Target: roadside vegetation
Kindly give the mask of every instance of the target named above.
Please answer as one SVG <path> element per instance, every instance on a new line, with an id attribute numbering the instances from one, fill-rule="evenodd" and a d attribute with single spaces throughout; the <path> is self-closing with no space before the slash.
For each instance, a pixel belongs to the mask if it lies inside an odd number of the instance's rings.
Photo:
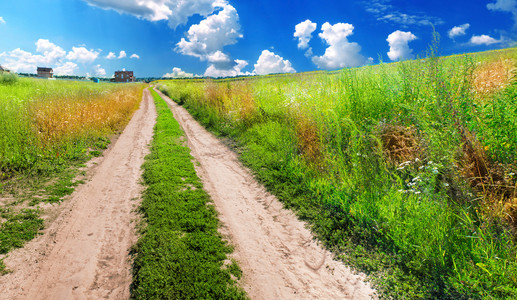
<path id="1" fill-rule="evenodd" d="M 96 84 L 88 82 L 55 81 L 18 78 L 15 74 L 3 73 L 0 76 L 0 274 L 6 272 L 5 267 L 1 260 L 11 249 L 21 247 L 27 241 L 33 238 L 43 227 L 40 204 L 60 202 L 63 197 L 72 193 L 75 186 L 83 182 L 76 176 L 85 174 L 80 170 L 91 157 L 100 155 L 102 150 L 107 148 L 111 137 L 122 130 L 138 107 L 141 100 L 143 85 L 135 85 Z"/>
<path id="2" fill-rule="evenodd" d="M 186 145 L 184 134 L 169 108 L 156 92 L 152 91 L 158 114 L 154 137 L 151 147 L 151 153 L 145 158 L 143 179 L 146 186 L 141 207 L 143 218 L 141 231 L 142 235 L 132 251 L 135 256 L 133 272 L 132 298 L 137 299 L 246 299 L 243 290 L 237 286 L 236 281 L 242 273 L 235 261 L 228 259 L 228 255 L 232 250 L 222 238 L 218 231 L 219 222 L 215 211 L 206 192 L 202 188 L 202 184 L 195 171 L 190 150 Z"/>
<path id="3" fill-rule="evenodd" d="M 350 69 L 330 73 L 322 72 L 216 80 L 171 80 L 158 82 L 159 88 L 178 103 L 183 105 L 205 126 L 234 145 L 242 160 L 255 174 L 286 206 L 295 210 L 300 218 L 309 221 L 316 236 L 342 260 L 369 274 L 382 298 L 495 299 L 517 299 L 517 250 L 516 237 L 517 215 L 517 48 L 451 57 L 438 57 L 431 48 L 426 59 Z"/>

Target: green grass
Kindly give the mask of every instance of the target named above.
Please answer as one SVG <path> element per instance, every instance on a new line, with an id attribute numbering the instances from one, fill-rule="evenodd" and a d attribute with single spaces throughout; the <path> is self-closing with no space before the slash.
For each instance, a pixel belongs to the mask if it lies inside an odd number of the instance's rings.
<path id="1" fill-rule="evenodd" d="M 219 225 L 215 211 L 195 172 L 190 151 L 184 141 L 184 134 L 165 102 L 152 90 L 158 113 L 154 137 L 151 147 L 151 154 L 146 157 L 143 177 L 146 187 L 141 208 L 145 224 L 140 238 L 133 251 L 135 255 L 133 273 L 132 298 L 137 299 L 245 299 L 245 294 L 236 284 L 235 278 L 240 278 L 241 272 L 234 260 L 228 260 L 228 255 L 232 250 L 217 231 Z"/>
<path id="2" fill-rule="evenodd" d="M 55 166 L 59 166 L 82 155 L 90 147 L 94 148 L 112 134 L 120 132 L 125 126 L 140 102 L 142 85 L 119 85 L 107 83 L 97 84 L 88 82 L 54 81 L 22 78 L 13 83 L 7 84 L 0 83 L 0 180 L 6 179 L 21 173 L 31 172 L 37 174 L 52 173 Z"/>
<path id="3" fill-rule="evenodd" d="M 37 235 L 43 227 L 42 210 L 38 208 L 40 203 L 57 203 L 72 193 L 77 185 L 85 181 L 75 179 L 81 173 L 79 169 L 92 157 L 100 155 L 110 142 L 110 137 L 122 130 L 140 103 L 142 86 L 134 85 L 96 84 L 85 82 L 55 81 L 18 78 L 11 74 L 0 74 L 0 196 L 2 200 L 0 207 L 0 254 L 5 255 L 11 250 L 22 246 Z M 5 269 L 1 263 L 0 272 Z M 106 112 L 111 116 L 105 117 Z"/>
<path id="4" fill-rule="evenodd" d="M 43 228 L 43 221 L 39 216 L 38 210 L 32 209 L 25 209 L 20 212 L 15 212 L 13 213 L 8 210 L 3 211 L 0 215 L 3 219 L 7 220 L 0 225 L 0 254 L 7 254 L 11 249 L 22 247 L 26 241 L 30 240 L 36 236 L 39 231 Z"/>
<path id="5" fill-rule="evenodd" d="M 517 109 L 515 80 L 501 89 L 483 92 L 480 71 L 485 67 L 500 71 L 499 65 L 510 64 L 514 69 L 517 61 L 517 49 L 443 58 L 434 56 L 421 60 L 379 65 L 328 73 L 321 72 L 298 75 L 260 77 L 249 80 L 220 80 L 216 81 L 182 80 L 160 81 L 159 86 L 176 102 L 181 103 L 204 125 L 215 133 L 232 140 L 242 160 L 285 205 L 294 209 L 300 218 L 309 221 L 319 239 L 345 261 L 370 275 L 382 298 L 489 299 L 513 299 L 517 297 L 517 248 L 513 221 L 507 215 L 514 214 L 511 191 L 515 191 L 517 167 L 515 152 Z M 490 174 L 481 180 L 472 172 L 487 165 Z"/>
<path id="6" fill-rule="evenodd" d="M 0 259 L 0 276 L 5 275 L 11 272 L 9 271 L 11 270 L 8 270 L 3 261 L 3 259 Z"/>

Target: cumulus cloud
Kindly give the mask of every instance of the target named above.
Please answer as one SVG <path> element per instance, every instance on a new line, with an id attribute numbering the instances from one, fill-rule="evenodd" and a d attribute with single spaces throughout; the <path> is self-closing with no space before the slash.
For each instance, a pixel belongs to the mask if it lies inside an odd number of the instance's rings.
<path id="1" fill-rule="evenodd" d="M 61 66 L 57 67 L 53 69 L 55 75 L 62 76 L 71 75 L 75 75 L 75 71 L 77 70 L 77 64 L 76 64 L 72 62 L 67 62 Z"/>
<path id="2" fill-rule="evenodd" d="M 501 40 L 497 40 L 487 35 L 477 35 L 479 36 L 474 35 L 470 40 L 470 43 L 474 45 L 489 45 L 499 43 L 501 42 Z"/>
<path id="3" fill-rule="evenodd" d="M 225 5 L 223 9 L 216 14 L 211 15 L 197 24 L 191 26 L 187 33 L 187 39 L 183 38 L 177 44 L 176 50 L 182 54 L 197 57 L 203 60 L 207 59 L 209 55 L 222 50 L 225 46 L 235 44 L 238 38 L 242 38 L 240 31 L 239 17 L 235 8 L 230 5 Z"/>
<path id="4" fill-rule="evenodd" d="M 454 37 L 462 36 L 466 34 L 466 30 L 470 27 L 470 24 L 467 23 L 462 25 L 456 26 L 449 30 L 448 35 L 451 39 L 456 38 Z"/>
<path id="5" fill-rule="evenodd" d="M 35 43 L 36 47 L 36 51 L 40 54 L 35 54 L 18 48 L 8 52 L 4 52 L 0 54 L 0 59 L 5 67 L 15 72 L 35 73 L 37 66 L 61 66 L 63 60 L 66 56 L 66 50 L 45 39 L 40 39 Z"/>
<path id="6" fill-rule="evenodd" d="M 122 59 L 127 57 L 127 55 L 125 51 L 120 51 L 118 58 L 118 59 Z"/>
<path id="7" fill-rule="evenodd" d="M 264 75 L 276 73 L 293 73 L 297 71 L 291 66 L 290 60 L 285 60 L 280 56 L 268 50 L 263 50 L 257 62 L 254 66 L 254 72 L 259 75 Z"/>
<path id="8" fill-rule="evenodd" d="M 106 59 L 114 59 L 118 57 L 114 54 L 116 53 L 110 52 L 109 53 L 106 57 Z"/>
<path id="9" fill-rule="evenodd" d="M 508 12 L 512 14 L 513 16 L 514 21 L 516 22 L 516 27 L 517 25 L 517 0 L 496 0 L 496 2 L 487 4 L 487 8 L 490 10 L 497 11 Z"/>
<path id="10" fill-rule="evenodd" d="M 317 28 L 317 23 L 314 23 L 309 20 L 300 23 L 295 26 L 295 30 L 294 37 L 298 38 L 298 48 L 301 49 L 306 49 L 309 47 L 309 43 L 312 38 L 312 34 Z"/>
<path id="11" fill-rule="evenodd" d="M 213 65 L 216 69 L 224 70 L 228 70 L 234 67 L 236 64 L 230 57 L 230 56 L 219 50 L 215 52 L 206 56 L 207 61 Z"/>
<path id="12" fill-rule="evenodd" d="M 390 48 L 389 52 L 387 53 L 389 58 L 393 61 L 400 60 L 411 59 L 415 56 L 412 54 L 413 50 L 409 48 L 409 42 L 414 40 L 418 38 L 411 32 L 405 32 L 398 30 L 388 36 L 387 40 L 389 44 Z"/>
<path id="13" fill-rule="evenodd" d="M 9 52 L 4 52 L 0 54 L 0 58 L 3 66 L 15 72 L 35 73 L 37 66 L 43 66 L 48 65 L 48 59 L 41 55 L 36 55 L 18 48 Z"/>
<path id="14" fill-rule="evenodd" d="M 129 57 L 132 59 L 140 59 L 140 56 L 136 54 L 133 54 Z"/>
<path id="15" fill-rule="evenodd" d="M 205 72 L 204 76 L 217 78 L 218 77 L 233 77 L 243 75 L 253 75 L 252 73 L 246 72 L 242 72 L 242 69 L 246 67 L 248 64 L 248 62 L 243 60 L 236 59 L 235 61 L 234 59 L 234 65 L 232 68 L 228 69 L 219 69 L 214 66 L 216 65 L 211 64 L 207 69 Z"/>
<path id="16" fill-rule="evenodd" d="M 167 73 L 162 76 L 162 77 L 167 78 L 185 78 L 200 77 L 197 75 L 192 74 L 194 73 L 189 73 L 185 72 L 180 68 L 174 67 L 171 73 Z"/>
<path id="17" fill-rule="evenodd" d="M 6 24 L 6 22 L 4 18 L 0 16 L 0 24 Z"/>
<path id="18" fill-rule="evenodd" d="M 334 69 L 348 67 L 354 67 L 362 65 L 367 61 L 360 53 L 361 49 L 360 45 L 354 42 L 349 42 L 347 37 L 353 34 L 354 27 L 352 24 L 344 23 L 337 23 L 333 25 L 327 22 L 322 25 L 322 31 L 318 36 L 330 46 L 326 50 L 324 56 L 315 56 L 311 59 L 320 69 Z"/>
<path id="19" fill-rule="evenodd" d="M 84 47 L 72 47 L 72 51 L 70 51 L 66 57 L 69 60 L 75 60 L 82 63 L 90 63 L 96 60 L 99 56 L 100 52 L 92 50 L 89 50 Z"/>
<path id="20" fill-rule="evenodd" d="M 94 67 L 94 74 L 97 76 L 101 77 L 105 77 L 106 75 L 107 74 L 105 69 L 101 67 L 101 65 L 99 64 L 95 66 Z"/>
<path id="21" fill-rule="evenodd" d="M 218 8 L 222 7 L 227 4 L 227 0 L 191 0 L 187 1 L 183 0 L 126 0 L 122 1 L 118 0 L 83 0 L 92 5 L 105 9 L 112 9 L 122 13 L 127 13 L 145 19 L 152 21 L 167 20 L 170 27 L 174 29 L 179 25 L 187 23 L 189 17 L 197 14 L 205 17 L 211 14 Z"/>
<path id="22" fill-rule="evenodd" d="M 67 54 L 67 51 L 46 39 L 38 39 L 35 44 L 37 52 L 33 53 L 20 49 L 20 48 L 7 52 L 0 53 L 0 63 L 7 68 L 15 72 L 32 73 L 36 72 L 37 67 L 53 67 L 55 75 L 74 75 L 78 70 L 76 62 L 87 63 L 93 62 L 98 56 L 101 50 L 97 51 L 92 50 L 88 50 L 84 47 L 74 47 Z"/>
<path id="23" fill-rule="evenodd" d="M 40 62 L 46 64 L 52 64 L 58 62 L 66 56 L 66 51 L 62 48 L 58 46 L 46 39 L 39 39 L 36 43 L 36 51 L 43 54 L 41 58 L 37 57 Z"/>

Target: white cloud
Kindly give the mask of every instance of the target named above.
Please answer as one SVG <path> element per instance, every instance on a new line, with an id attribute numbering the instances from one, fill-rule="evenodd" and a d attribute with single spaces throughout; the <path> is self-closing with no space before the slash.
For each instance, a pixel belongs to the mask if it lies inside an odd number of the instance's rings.
<path id="1" fill-rule="evenodd" d="M 344 23 L 336 23 L 335 25 L 331 25 L 327 22 L 322 25 L 322 31 L 319 35 L 320 38 L 326 42 L 329 46 L 326 50 L 324 56 L 316 56 L 311 59 L 320 69 L 334 69 L 348 67 L 355 67 L 364 64 L 366 60 L 360 53 L 361 49 L 360 45 L 354 42 L 349 42 L 347 37 L 353 34 L 354 27 L 352 24 Z"/>
<path id="2" fill-rule="evenodd" d="M 106 57 L 106 59 L 115 59 L 117 56 L 114 54 L 116 53 L 110 52 L 109 53 Z"/>
<path id="3" fill-rule="evenodd" d="M 458 36 L 462 36 L 466 34 L 466 31 L 470 26 L 471 25 L 467 23 L 459 26 L 456 26 L 449 30 L 448 35 L 451 39 L 452 39 Z"/>
<path id="4" fill-rule="evenodd" d="M 403 27 L 416 26 L 422 26 L 439 25 L 444 24 L 444 21 L 440 18 L 432 16 L 429 16 L 422 12 L 417 12 L 414 14 L 407 14 L 402 12 L 397 9 L 394 5 L 388 4 L 389 0 L 372 0 L 370 1 L 365 1 L 366 7 L 366 11 L 372 14 L 378 21 L 382 21 L 386 22 L 399 24 Z"/>
<path id="5" fill-rule="evenodd" d="M 123 51 L 120 51 L 118 58 L 118 59 L 122 59 L 127 57 L 127 56 L 126 52 L 122 50 Z"/>
<path id="6" fill-rule="evenodd" d="M 255 67 L 254 72 L 259 75 L 264 75 L 276 73 L 293 73 L 297 71 L 291 66 L 290 60 L 285 60 L 280 56 L 268 50 L 263 50 L 257 62 L 254 66 Z"/>
<path id="7" fill-rule="evenodd" d="M 101 67 L 101 65 L 99 64 L 95 66 L 94 67 L 94 71 L 95 75 L 101 77 L 105 77 L 106 75 L 107 74 L 105 69 Z"/>
<path id="8" fill-rule="evenodd" d="M 41 63 L 48 64 L 55 64 L 66 56 L 66 52 L 62 48 L 58 46 L 46 39 L 39 39 L 36 43 L 36 51 L 43 54 L 43 56 L 41 60 Z"/>
<path id="9" fill-rule="evenodd" d="M 132 59 L 140 59 L 140 56 L 136 54 L 133 54 L 129 57 Z"/>
<path id="10" fill-rule="evenodd" d="M 390 48 L 389 52 L 387 53 L 389 58 L 393 61 L 398 60 L 412 59 L 414 56 L 412 53 L 413 50 L 409 48 L 408 43 L 418 38 L 410 32 L 405 32 L 398 30 L 388 36 L 387 40 L 389 44 Z"/>
<path id="11" fill-rule="evenodd" d="M 219 50 L 209 55 L 207 55 L 206 59 L 217 69 L 224 70 L 228 70 L 234 67 L 236 64 L 230 57 L 230 56 Z"/>
<path id="12" fill-rule="evenodd" d="M 35 73 L 38 66 L 42 67 L 45 66 L 62 66 L 62 61 L 66 55 L 66 51 L 56 45 L 45 39 L 40 39 L 35 43 L 37 52 L 41 54 L 34 54 L 30 52 L 22 50 L 20 48 L 7 52 L 0 53 L 0 58 L 3 66 L 15 72 Z"/>
<path id="13" fill-rule="evenodd" d="M 512 14 L 515 24 L 514 26 L 517 26 L 517 0 L 496 0 L 496 2 L 487 4 L 487 7 L 489 10 L 498 11 L 508 12 Z"/>
<path id="14" fill-rule="evenodd" d="M 185 72 L 180 68 L 174 67 L 172 72 L 164 74 L 162 77 L 167 78 L 187 78 L 198 77 L 198 75 L 194 75 L 193 73 L 189 73 Z"/>
<path id="15" fill-rule="evenodd" d="M 229 5 L 225 5 L 223 9 L 217 13 L 209 16 L 198 24 L 192 25 L 188 31 L 187 35 L 187 39 L 183 38 L 177 44 L 176 50 L 182 54 L 197 57 L 203 60 L 207 59 L 209 55 L 212 55 L 216 52 L 222 50 L 225 46 L 235 44 L 238 38 L 242 38 L 241 29 L 237 12 L 233 6 Z"/>
<path id="16" fill-rule="evenodd" d="M 66 62 L 64 65 L 57 67 L 53 69 L 55 75 L 63 76 L 68 75 L 75 75 L 75 71 L 77 70 L 77 64 L 76 64 L 72 62 Z"/>
<path id="17" fill-rule="evenodd" d="M 106 9 L 113 9 L 121 13 L 127 13 L 151 21 L 167 20 L 170 27 L 174 29 L 179 25 L 187 23 L 189 17 L 198 14 L 205 17 L 213 13 L 218 8 L 222 7 L 227 4 L 226 0 L 143 0 L 83 0 L 92 5 Z"/>
<path id="18" fill-rule="evenodd" d="M 295 30 L 294 37 L 298 38 L 298 48 L 301 49 L 306 49 L 310 46 L 308 44 L 312 38 L 312 33 L 316 30 L 317 26 L 317 23 L 314 23 L 309 20 L 300 23 L 295 26 Z"/>
<path id="19" fill-rule="evenodd" d="M 474 45 L 489 45 L 499 43 L 501 42 L 501 40 L 497 40 L 487 35 L 483 35 L 475 36 L 475 35 L 470 39 L 470 43 Z"/>
<path id="20" fill-rule="evenodd" d="M 45 66 L 47 65 L 45 57 L 38 55 L 34 55 L 31 53 L 18 48 L 9 52 L 4 52 L 0 54 L 0 58 L 3 66 L 15 72 L 35 73 L 37 66 Z"/>
<path id="21" fill-rule="evenodd" d="M 4 18 L 0 16 L 0 24 L 6 24 L 6 22 Z"/>
<path id="22" fill-rule="evenodd" d="M 74 60 L 78 61 L 82 63 L 90 63 L 96 60 L 99 56 L 100 52 L 92 50 L 89 50 L 84 47 L 72 47 L 72 51 L 70 51 L 66 57 L 69 60 Z"/>
<path id="23" fill-rule="evenodd" d="M 234 62 L 236 64 L 231 68 L 226 70 L 224 69 L 218 69 L 212 64 L 209 66 L 205 72 L 204 76 L 211 77 L 233 77 L 243 75 L 253 75 L 252 73 L 246 72 L 242 72 L 242 69 L 246 67 L 248 64 L 248 62 L 243 60 L 236 59 Z"/>

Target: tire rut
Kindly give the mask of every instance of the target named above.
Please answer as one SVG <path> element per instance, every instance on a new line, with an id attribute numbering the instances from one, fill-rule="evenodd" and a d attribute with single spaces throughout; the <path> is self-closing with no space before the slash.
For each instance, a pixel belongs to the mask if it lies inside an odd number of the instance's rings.
<path id="1" fill-rule="evenodd" d="M 303 222 L 299 221 L 292 212 L 284 209 L 281 203 L 253 178 L 250 172 L 239 161 L 237 155 L 225 146 L 214 136 L 197 123 L 185 109 L 172 101 L 166 95 L 160 94 L 166 101 L 186 134 L 188 144 L 194 157 L 200 163 L 197 171 L 207 191 L 213 200 L 222 224 L 221 232 L 235 248 L 234 255 L 243 271 L 242 285 L 252 299 L 369 299 L 375 297 L 374 292 L 365 280 L 365 276 L 355 274 L 347 267 L 340 262 L 333 260 L 332 254 L 317 243 Z"/>
<path id="2" fill-rule="evenodd" d="M 11 252 L 5 261 L 8 268 L 15 271 L 0 278 L 0 299 L 129 299 L 129 288 L 131 281 L 131 263 L 129 257 L 129 249 L 136 241 L 135 221 L 137 217 L 135 211 L 142 188 L 139 183 L 141 176 L 141 166 L 148 151 L 148 146 L 152 139 L 156 113 L 153 101 L 148 90 L 145 90 L 140 107 L 114 145 L 107 150 L 97 166 L 92 167 L 92 174 L 88 182 L 78 187 L 71 197 L 56 208 L 59 212 L 57 218 L 44 230 L 44 234 L 30 242 L 23 248 Z"/>

